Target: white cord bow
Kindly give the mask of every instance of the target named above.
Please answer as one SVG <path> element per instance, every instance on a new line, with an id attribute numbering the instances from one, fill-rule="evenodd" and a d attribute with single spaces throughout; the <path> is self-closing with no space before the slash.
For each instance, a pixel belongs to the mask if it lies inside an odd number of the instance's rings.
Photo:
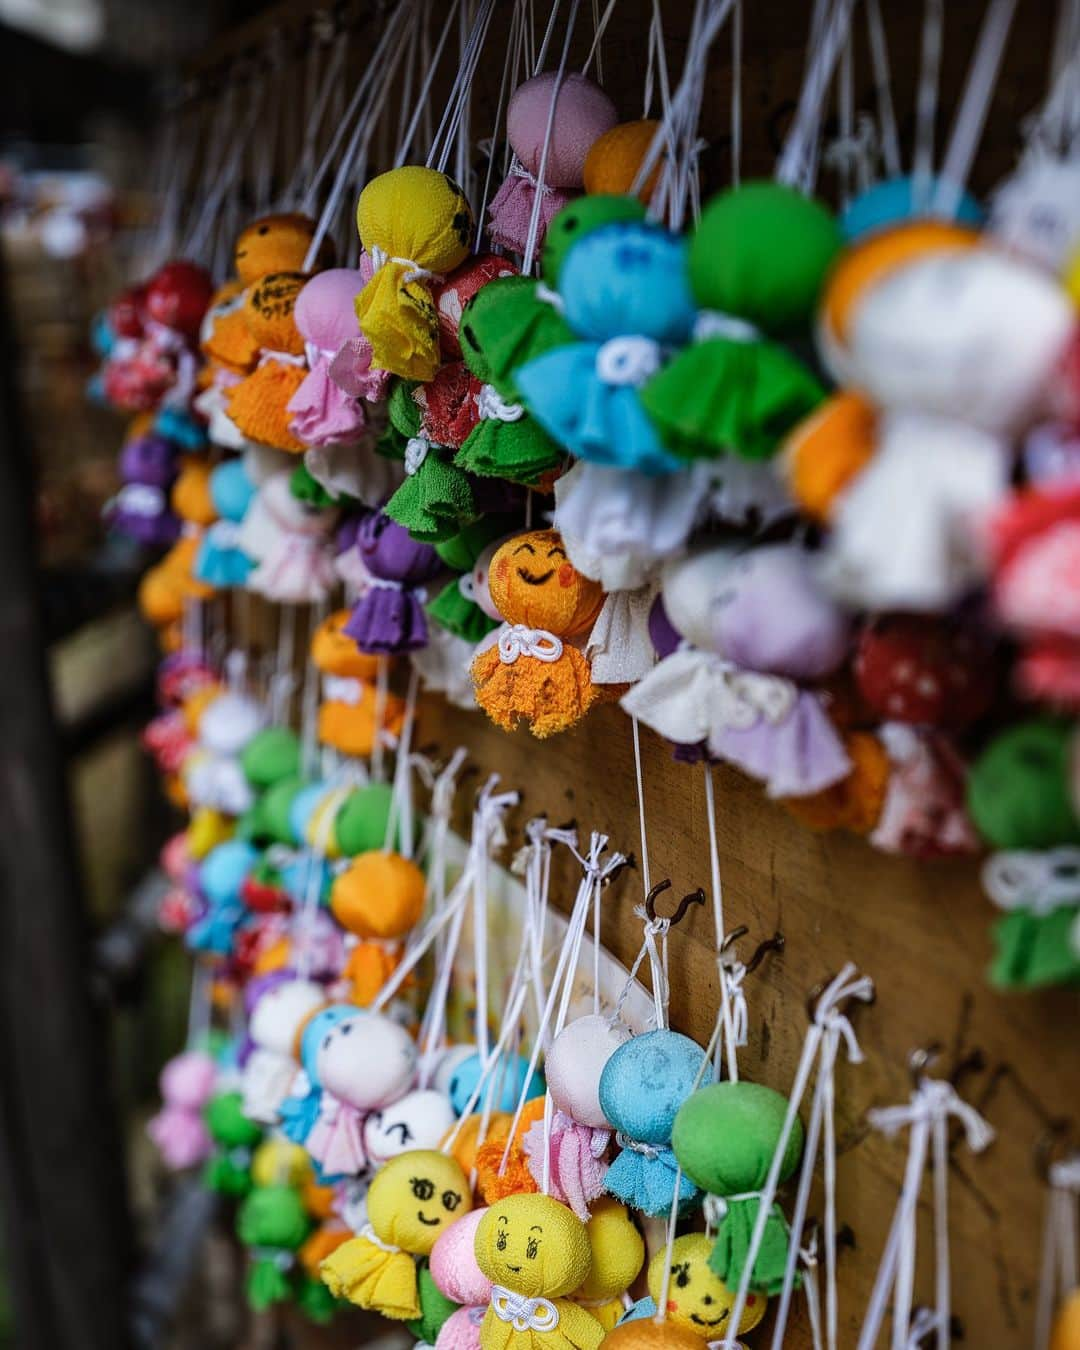
<path id="1" fill-rule="evenodd" d="M 545 630 L 532 628 L 519 624 L 508 624 L 503 627 L 498 636 L 498 649 L 501 662 L 508 665 L 514 664 L 520 656 L 529 656 L 546 663 L 553 663 L 559 660 L 563 653 L 563 643 L 557 636 Z"/>
<path id="2" fill-rule="evenodd" d="M 511 1324 L 516 1332 L 534 1331 L 547 1332 L 554 1330 L 559 1324 L 559 1312 L 554 1303 L 546 1298 L 529 1298 L 496 1284 L 492 1289 L 491 1308 L 500 1320 Z"/>
<path id="3" fill-rule="evenodd" d="M 969 1147 L 977 1153 L 989 1146 L 995 1135 L 990 1125 L 968 1104 L 962 1100 L 948 1081 L 924 1078 L 907 1104 L 868 1112 L 868 1121 L 889 1137 L 910 1126 L 909 1150 L 903 1185 L 856 1350 L 872 1350 L 885 1317 L 890 1290 L 893 1294 L 892 1350 L 906 1350 L 911 1327 L 916 1255 L 916 1211 L 928 1152 L 932 1146 L 936 1275 L 936 1325 L 938 1350 L 946 1350 L 950 1343 L 951 1290 L 948 1239 L 948 1127 L 950 1119 L 960 1120 Z"/>
<path id="4" fill-rule="evenodd" d="M 426 438 L 419 436 L 409 438 L 406 444 L 404 456 L 404 470 L 407 475 L 412 476 L 418 471 L 426 459 L 430 449 L 430 443 Z"/>
<path id="5" fill-rule="evenodd" d="M 516 422 L 524 416 L 525 409 L 522 404 L 505 401 L 491 383 L 484 383 L 476 396 L 476 400 L 479 417 L 483 420 L 495 420 L 506 423 Z"/>
<path id="6" fill-rule="evenodd" d="M 641 335 L 625 335 L 609 339 L 600 346 L 595 359 L 595 368 L 598 378 L 605 383 L 618 387 L 626 386 L 639 388 L 659 370 L 661 363 L 661 347 L 654 339 Z"/>
<path id="7" fill-rule="evenodd" d="M 401 281 L 407 285 L 416 280 L 424 280 L 430 282 L 438 282 L 442 280 L 442 275 L 418 264 L 415 260 L 391 255 L 377 245 L 372 245 L 369 251 L 373 266 L 373 271 L 376 272 L 389 263 L 399 265 L 407 269 Z"/>
<path id="8" fill-rule="evenodd" d="M 1044 851 L 1008 851 L 995 853 L 983 864 L 982 884 L 990 899 L 1002 910 L 1027 909 L 1041 917 L 1066 904 L 1076 904 L 1080 899 L 1080 848 L 1065 846 Z"/>

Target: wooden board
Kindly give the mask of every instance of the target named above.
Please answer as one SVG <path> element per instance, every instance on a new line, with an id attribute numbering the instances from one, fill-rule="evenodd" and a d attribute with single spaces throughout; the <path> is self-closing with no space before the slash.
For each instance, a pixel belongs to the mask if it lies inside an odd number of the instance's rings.
<path id="1" fill-rule="evenodd" d="M 993 910 L 980 891 L 975 864 L 921 863 L 885 857 L 850 835 L 809 833 L 739 774 L 716 769 L 717 815 L 726 926 L 748 925 L 745 951 L 778 929 L 787 939 L 783 955 L 770 954 L 747 983 L 751 1039 L 739 1057 L 743 1076 L 788 1092 L 807 1026 L 805 1003 L 809 989 L 850 960 L 877 982 L 878 1003 L 853 1015 L 866 1063 L 838 1067 L 838 1214 L 852 1244 L 840 1255 L 841 1346 L 854 1346 L 901 1181 L 906 1146 L 867 1129 L 865 1109 L 904 1101 L 909 1093 L 908 1052 L 931 1041 L 942 1042 L 941 1073 L 958 1072 L 959 1089 L 993 1124 L 999 1137 L 988 1153 L 974 1158 L 953 1133 L 950 1168 L 954 1306 L 965 1346 L 1013 1350 L 1030 1344 L 1042 1217 L 1042 1192 L 1033 1152 L 1049 1121 L 1073 1111 L 1080 1096 L 1080 1061 L 1075 1052 L 1077 998 L 1071 991 L 1008 997 L 990 991 L 984 979 Z M 542 744 L 524 732 L 508 737 L 482 718 L 428 699 L 422 712 L 421 735 L 445 752 L 465 744 L 482 774 L 499 771 L 503 786 L 521 788 L 524 801 L 511 817 L 512 847 L 521 841 L 520 827 L 533 814 L 610 833 L 612 845 L 640 857 L 631 721 L 616 708 L 601 708 L 576 730 Z M 642 729 L 642 747 L 651 878 L 672 877 L 674 895 L 710 884 L 704 768 L 675 763 L 659 738 Z M 718 999 L 711 909 L 695 907 L 670 937 L 671 1024 L 704 1042 L 712 1030 Z M 642 899 L 641 870 L 624 873 L 605 897 L 602 940 L 623 962 L 631 963 L 640 943 L 640 923 L 631 911 Z M 919 1298 L 932 1298 L 932 1252 L 928 1210 L 921 1212 Z M 555 872 L 551 898 L 565 910 L 578 880 L 564 859 Z M 800 1314 L 790 1326 L 784 1350 L 810 1347 L 809 1331 Z M 472 791 L 460 793 L 459 807 L 466 813 Z M 763 1330 L 753 1344 L 769 1343 Z"/>

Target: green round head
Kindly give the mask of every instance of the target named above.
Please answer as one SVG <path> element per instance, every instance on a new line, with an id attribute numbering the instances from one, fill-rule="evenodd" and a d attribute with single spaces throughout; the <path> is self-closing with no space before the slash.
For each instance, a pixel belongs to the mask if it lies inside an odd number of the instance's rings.
<path id="1" fill-rule="evenodd" d="M 311 1222 L 299 1193 L 291 1187 L 276 1185 L 253 1189 L 241 1204 L 237 1218 L 237 1233 L 244 1246 L 278 1248 L 294 1250 L 302 1244 L 311 1229 Z"/>
<path id="2" fill-rule="evenodd" d="M 586 234 L 608 225 L 627 222 L 636 223 L 646 220 L 646 207 L 635 197 L 629 196 L 598 194 L 576 198 L 561 209 L 553 218 L 546 232 L 542 258 L 542 274 L 548 285 L 557 288 L 563 264 L 571 247 Z"/>
<path id="3" fill-rule="evenodd" d="M 967 786 L 967 805 L 973 822 L 984 839 L 994 847 L 1005 849 L 1042 849 L 1059 845 L 1080 843 L 1080 825 L 1070 791 L 1070 773 L 1075 730 L 1068 723 L 1044 717 L 1013 726 L 996 737 L 970 768 Z"/>
<path id="4" fill-rule="evenodd" d="M 248 782 L 257 790 L 262 791 L 283 780 L 297 776 L 300 769 L 300 741 L 295 732 L 285 726 L 273 726 L 260 731 L 247 743 L 241 754 L 241 765 Z"/>
<path id="5" fill-rule="evenodd" d="M 458 572 L 467 572 L 472 570 L 484 548 L 499 538 L 514 531 L 516 523 L 511 517 L 493 515 L 481 518 L 464 527 L 461 531 L 450 538 L 434 545 L 436 551 L 446 566 Z"/>
<path id="6" fill-rule="evenodd" d="M 311 474 L 305 465 L 301 463 L 291 473 L 289 482 L 290 494 L 297 500 L 314 509 L 324 509 L 335 504 L 339 499 L 330 494 Z"/>
<path id="7" fill-rule="evenodd" d="M 699 306 L 745 319 L 769 333 L 780 333 L 810 324 L 825 277 L 843 242 L 838 225 L 827 208 L 786 185 L 770 182 L 749 182 L 719 194 L 706 206 L 689 245 L 689 277 L 693 295 Z"/>
<path id="8" fill-rule="evenodd" d="M 299 777 L 290 777 L 274 784 L 264 794 L 257 804 L 258 820 L 262 837 L 272 842 L 292 845 L 296 843 L 290 819 L 290 813 L 293 801 L 304 785 Z"/>
<path id="9" fill-rule="evenodd" d="M 536 297 L 537 283 L 534 278 L 514 275 L 495 278 L 479 289 L 464 307 L 459 328 L 459 341 L 466 366 L 477 379 L 494 384 L 500 392 L 514 397 L 512 371 L 553 347 L 573 343 L 575 336 L 553 306 Z"/>
<path id="10" fill-rule="evenodd" d="M 262 1137 L 262 1127 L 244 1116 L 242 1094 L 236 1091 L 219 1094 L 212 1099 L 203 1110 L 207 1128 L 214 1140 L 227 1148 L 254 1147 Z"/>
<path id="11" fill-rule="evenodd" d="M 334 822 L 334 831 L 337 845 L 343 855 L 353 857 L 360 853 L 383 849 L 391 806 L 392 793 L 390 785 L 383 783 L 371 783 L 350 793 L 340 808 Z"/>
<path id="12" fill-rule="evenodd" d="M 725 1081 L 699 1089 L 685 1101 L 676 1116 L 672 1132 L 672 1147 L 684 1173 L 702 1190 L 722 1196 L 758 1190 L 765 1183 L 788 1108 L 788 1099 L 773 1089 L 754 1083 Z M 784 1156 L 781 1182 L 792 1175 L 803 1153 L 804 1133 L 800 1119 L 796 1118 Z"/>

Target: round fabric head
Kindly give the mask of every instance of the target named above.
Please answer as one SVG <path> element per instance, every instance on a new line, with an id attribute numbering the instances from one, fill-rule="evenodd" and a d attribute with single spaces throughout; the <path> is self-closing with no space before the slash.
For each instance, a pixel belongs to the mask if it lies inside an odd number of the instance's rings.
<path id="1" fill-rule="evenodd" d="M 544 174 L 546 186 L 557 188 L 581 187 L 587 154 L 598 138 L 615 125 L 617 118 L 615 106 L 607 94 L 590 80 L 578 74 L 568 74 L 559 85 L 553 119 L 550 108 L 556 93 L 556 74 L 548 72 L 528 80 L 515 90 L 507 107 L 507 138 L 526 171 L 533 176 L 538 175 L 548 124 L 551 117 L 551 133 Z"/>
<path id="2" fill-rule="evenodd" d="M 341 609 L 329 615 L 318 627 L 311 641 L 311 659 L 318 669 L 326 674 L 372 682 L 377 676 L 380 658 L 360 651 L 355 642 L 344 631 L 351 613 L 349 609 Z"/>
<path id="3" fill-rule="evenodd" d="M 199 887 L 212 904 L 224 904 L 238 898 L 242 882 L 256 862 L 258 855 L 254 847 L 245 841 L 234 839 L 218 845 L 209 852 L 199 867 Z"/>
<path id="4" fill-rule="evenodd" d="M 217 1066 L 212 1057 L 201 1051 L 188 1051 L 176 1056 L 167 1063 L 161 1073 L 160 1082 L 162 1098 L 167 1104 L 194 1110 L 201 1109 L 212 1093 L 217 1074 Z"/>
<path id="5" fill-rule="evenodd" d="M 213 506 L 220 517 L 237 524 L 242 520 L 255 494 L 255 485 L 251 482 L 242 459 L 233 459 L 219 464 L 210 472 L 209 491 Z"/>
<path id="6" fill-rule="evenodd" d="M 259 731 L 247 742 L 241 753 L 241 763 L 245 776 L 254 788 L 264 790 L 281 781 L 296 777 L 300 768 L 300 744 L 296 733 L 287 727 L 275 726 Z"/>
<path id="7" fill-rule="evenodd" d="M 716 594 L 711 617 L 712 649 L 740 666 L 799 679 L 818 679 L 836 670 L 846 657 L 850 640 L 850 624 L 845 614 L 817 583 L 812 556 L 796 545 L 782 544 L 749 550 L 734 559 L 726 574 L 724 587 Z"/>
<path id="8" fill-rule="evenodd" d="M 444 1093 L 449 1094 L 454 1074 L 461 1065 L 476 1054 L 476 1046 L 469 1043 L 460 1043 L 449 1046 L 438 1055 L 435 1071 L 432 1080 L 432 1086 Z"/>
<path id="9" fill-rule="evenodd" d="M 592 1203 L 590 1217 L 586 1225 L 592 1259 L 589 1274 L 576 1292 L 577 1297 L 588 1302 L 612 1299 L 627 1290 L 638 1276 L 645 1257 L 644 1242 L 626 1207 L 611 1196 L 603 1196 Z"/>
<path id="10" fill-rule="evenodd" d="M 517 1194 L 502 1198 L 487 1211 L 476 1232 L 475 1253 L 478 1266 L 493 1283 L 528 1297 L 563 1298 L 580 1286 L 588 1275 L 591 1263 L 591 1252 L 585 1226 L 569 1208 L 549 1196 L 538 1194 Z"/>
<path id="11" fill-rule="evenodd" d="M 541 530 L 515 536 L 501 545 L 493 557 L 489 579 L 491 596 L 498 613 L 509 622 L 547 630 L 561 637 L 570 637 L 586 631 L 595 622 L 604 601 L 602 586 L 576 570 L 568 560 L 560 535 L 553 530 Z"/>
<path id="12" fill-rule="evenodd" d="M 326 1031 L 319 1046 L 315 1061 L 318 1080 L 334 1096 L 359 1110 L 377 1109 L 398 1100 L 408 1088 L 414 1076 L 416 1065 L 416 1047 L 407 1031 L 397 1023 L 382 1015 L 355 1010 L 353 1017 L 338 1022 Z"/>
<path id="13" fill-rule="evenodd" d="M 546 233 L 542 258 L 542 269 L 545 280 L 553 287 L 559 286 L 563 264 L 571 248 L 588 233 L 606 226 L 621 223 L 643 223 L 645 219 L 645 206 L 635 198 L 620 195 L 598 194 L 574 200 L 562 208 L 553 218 Z"/>
<path id="14" fill-rule="evenodd" d="M 664 1029 L 635 1036 L 609 1058 L 600 1079 L 599 1100 L 606 1119 L 634 1141 L 664 1145 L 668 1142 L 676 1115 L 692 1091 L 702 1066 L 704 1051 L 696 1042 L 679 1033 Z M 712 1066 L 706 1066 L 699 1082 L 712 1083 Z"/>
<path id="15" fill-rule="evenodd" d="M 981 630 L 952 616 L 890 614 L 868 620 L 859 636 L 853 667 L 858 690 L 870 709 L 885 721 L 932 726 L 958 730 L 980 719 L 988 710 L 996 693 L 997 673 L 994 647 Z"/>
<path id="16" fill-rule="evenodd" d="M 722 1196 L 760 1190 L 766 1180 L 788 1110 L 788 1100 L 775 1090 L 759 1084 L 727 1081 L 699 1089 L 683 1103 L 677 1114 L 671 1136 L 674 1152 L 686 1175 L 704 1191 Z M 802 1154 L 804 1136 L 801 1121 L 796 1119 L 784 1154 L 780 1177 L 783 1182 L 793 1174 Z"/>
<path id="17" fill-rule="evenodd" d="M 1039 718 L 1017 724 L 998 734 L 970 767 L 967 788 L 967 805 L 973 822 L 985 841 L 999 849 L 1045 849 L 1060 845 L 1080 843 L 1080 821 L 1070 790 L 1070 769 L 1076 758 L 1074 727 L 1063 720 Z"/>
<path id="18" fill-rule="evenodd" d="M 302 1066 L 314 1088 L 320 1085 L 317 1070 L 317 1059 L 318 1051 L 328 1031 L 336 1025 L 355 1016 L 357 1011 L 353 1004 L 331 1004 L 318 1011 L 306 1022 L 301 1030 L 299 1056 Z"/>
<path id="19" fill-rule="evenodd" d="M 694 233 L 689 250 L 689 274 L 694 296 L 701 307 L 741 317 L 769 332 L 782 332 L 810 322 L 827 270 L 840 249 L 841 239 L 835 220 L 827 208 L 790 187 L 772 182 L 748 182 L 722 193 L 709 202 Z"/>
<path id="20" fill-rule="evenodd" d="M 282 1138 L 270 1138 L 263 1141 L 254 1152 L 251 1164 L 251 1178 L 256 1187 L 282 1186 L 299 1187 L 312 1177 L 311 1160 L 303 1146 Z"/>
<path id="21" fill-rule="evenodd" d="M 237 1233 L 244 1244 L 253 1247 L 281 1248 L 290 1251 L 299 1247 L 310 1230 L 311 1224 L 299 1193 L 289 1186 L 274 1185 L 255 1188 L 242 1202 L 237 1219 Z"/>
<path id="22" fill-rule="evenodd" d="M 213 285 L 209 273 L 199 265 L 184 261 L 174 261 L 164 265 L 156 272 L 143 293 L 142 306 L 148 319 L 178 333 L 193 344 L 197 340 L 202 320 L 213 294 Z"/>
<path id="23" fill-rule="evenodd" d="M 1022 429 L 1046 407 L 1049 381 L 1075 325 L 1075 312 L 1062 288 L 1039 268 L 985 248 L 929 255 L 894 270 L 867 293 L 854 312 L 850 326 L 850 358 L 861 388 L 886 409 L 919 410 L 965 420 L 998 435 Z"/>
<path id="24" fill-rule="evenodd" d="M 433 548 L 428 544 L 413 540 L 407 530 L 381 511 L 375 511 L 364 517 L 357 531 L 357 547 L 365 567 L 375 577 L 388 580 L 399 580 L 410 585 L 418 585 L 434 576 L 441 568 L 441 561 Z"/>
<path id="25" fill-rule="evenodd" d="M 294 314 L 296 325 L 305 340 L 324 353 L 335 353 L 346 342 L 360 336 L 354 301 L 366 282 L 359 269 L 333 268 L 318 274 L 306 282 L 296 299 Z"/>
<path id="26" fill-rule="evenodd" d="M 919 180 L 912 176 L 900 176 L 877 183 L 857 194 L 841 212 L 839 226 L 846 240 L 855 240 L 879 231 L 930 216 L 937 190 L 944 180 L 937 178 Z M 976 228 L 983 226 L 984 214 L 977 201 L 968 192 L 961 192 L 949 219 L 961 225 Z M 935 209 L 933 218 L 942 219 L 940 215 Z"/>
<path id="27" fill-rule="evenodd" d="M 492 598 L 490 588 L 490 568 L 495 555 L 504 541 L 500 539 L 485 547 L 480 553 L 472 570 L 471 576 L 473 600 L 486 616 L 497 621 L 502 617 Z"/>
<path id="28" fill-rule="evenodd" d="M 631 192 L 639 171 L 649 151 L 660 124 L 651 118 L 616 125 L 599 137 L 590 150 L 585 162 L 583 178 L 586 192 L 590 194 L 627 194 Z M 643 203 L 648 204 L 659 179 L 664 157 L 661 152 L 640 191 L 639 196 Z"/>
<path id="29" fill-rule="evenodd" d="M 357 210 L 357 225 L 363 247 L 375 259 L 379 250 L 388 255 L 403 258 L 433 272 L 443 274 L 458 266 L 466 257 L 472 237 L 473 223 L 472 212 L 461 188 L 447 175 L 423 166 L 410 165 L 393 169 L 372 179 L 360 194 Z"/>
<path id="30" fill-rule="evenodd" d="M 648 1316 L 622 1322 L 606 1335 L 602 1343 L 604 1350 L 701 1350 L 701 1339 L 669 1318 L 660 1323 Z"/>
<path id="31" fill-rule="evenodd" d="M 509 259 L 488 253 L 484 253 L 468 258 L 447 278 L 433 287 L 433 296 L 438 316 L 440 343 L 444 354 L 452 359 L 463 354 L 458 336 L 464 308 L 476 293 L 495 278 L 518 275 L 518 270 Z"/>
<path id="32" fill-rule="evenodd" d="M 335 879 L 331 893 L 330 904 L 333 914 L 345 929 L 361 938 L 393 939 L 401 937 L 418 922 L 423 912 L 426 886 L 424 874 L 415 863 L 399 854 L 377 850 L 358 855 Z"/>
<path id="33" fill-rule="evenodd" d="M 218 514 L 210 489 L 210 467 L 204 459 L 190 458 L 185 461 L 182 469 L 172 488 L 170 499 L 172 508 L 184 521 L 201 526 L 208 526 L 216 520 Z"/>
<path id="34" fill-rule="evenodd" d="M 475 1249 L 475 1233 L 488 1209 L 482 1207 L 473 1210 L 452 1222 L 437 1238 L 430 1256 L 430 1270 L 436 1286 L 448 1297 L 463 1306 L 484 1304 L 490 1300 L 491 1282 L 482 1272 L 476 1262 Z"/>
<path id="35" fill-rule="evenodd" d="M 238 692 L 228 691 L 214 698 L 203 712 L 199 721 L 198 736 L 201 745 L 217 754 L 230 755 L 239 753 L 262 727 L 266 717 L 265 711 L 256 699 Z"/>
<path id="36" fill-rule="evenodd" d="M 504 1059 L 503 1064 L 490 1075 L 480 1092 L 475 1109 L 482 1109 L 491 1097 L 491 1110 L 513 1112 L 522 1093 L 528 1062 L 524 1056 L 517 1055 L 510 1059 Z M 451 1074 L 447 1090 L 455 1112 L 460 1116 L 468 1105 L 480 1081 L 482 1064 L 479 1054 L 474 1052 L 460 1062 Z M 538 1069 L 529 1077 L 526 1101 L 541 1095 L 545 1092 L 545 1081 Z M 501 1090 L 497 1099 L 493 1098 L 497 1081 L 501 1083 Z"/>
<path id="37" fill-rule="evenodd" d="M 611 1024 L 605 1015 L 591 1014 L 577 1019 L 567 1024 L 552 1043 L 545 1060 L 545 1073 L 549 1093 L 555 1106 L 580 1124 L 599 1129 L 610 1127 L 599 1102 L 599 1082 L 604 1067 L 613 1053 L 630 1039 L 630 1030 L 621 1021 Z"/>
<path id="38" fill-rule="evenodd" d="M 401 1154 L 387 1162 L 377 1173 L 368 1191 L 367 1204 L 368 1218 L 378 1238 L 415 1255 L 429 1255 L 439 1235 L 471 1207 L 471 1195 L 467 1177 L 455 1159 L 434 1150 L 413 1150 Z"/>
<path id="39" fill-rule="evenodd" d="M 384 846 L 393 791 L 388 783 L 374 783 L 356 789 L 348 795 L 335 818 L 334 829 L 337 845 L 342 855 L 350 857 Z"/>
<path id="40" fill-rule="evenodd" d="M 709 1267 L 709 1258 L 716 1242 L 704 1233 L 692 1233 L 676 1238 L 673 1246 L 667 1308 L 668 1319 L 706 1341 L 719 1341 L 726 1335 L 736 1295 Z M 763 1320 L 768 1300 L 759 1293 L 749 1292 L 738 1329 L 739 1335 L 749 1332 Z M 667 1249 L 663 1246 L 650 1261 L 647 1278 L 650 1297 L 658 1303 L 661 1296 L 667 1261 Z"/>
<path id="41" fill-rule="evenodd" d="M 241 232 L 237 240 L 234 253 L 235 271 L 245 287 L 271 273 L 300 271 L 314 235 L 315 222 L 302 214 L 285 213 L 263 217 L 254 221 Z M 320 253 L 320 258 L 333 247 L 326 241 Z"/>
<path id="42" fill-rule="evenodd" d="M 564 301 L 566 322 L 580 337 L 601 342 L 621 336 L 645 336 L 665 345 L 677 345 L 689 339 L 696 316 L 696 306 L 689 289 L 686 271 L 686 247 L 683 241 L 660 227 L 646 224 L 615 224 L 584 234 L 569 252 L 562 266 L 559 287 Z"/>
<path id="43" fill-rule="evenodd" d="M 292 979 L 279 982 L 262 994 L 253 1007 L 248 1024 L 249 1035 L 256 1046 L 290 1057 L 294 1054 L 299 1031 L 313 1013 L 325 1004 L 325 996 L 321 986 L 311 981 L 300 979 Z"/>
<path id="44" fill-rule="evenodd" d="M 250 288 L 245 299 L 244 316 L 250 334 L 260 347 L 268 351 L 297 356 L 304 355 L 304 340 L 295 324 L 294 309 L 296 301 L 308 278 L 305 274 L 294 272 L 277 272 L 259 278 Z"/>
<path id="45" fill-rule="evenodd" d="M 367 1116 L 364 1123 L 364 1139 L 365 1151 L 372 1164 L 379 1165 L 408 1150 L 435 1149 L 455 1122 L 454 1111 L 445 1093 L 429 1088 L 412 1090 L 392 1104 Z"/>
<path id="46" fill-rule="evenodd" d="M 989 231 L 1006 249 L 1039 264 L 1055 275 L 1061 276 L 1080 243 L 1080 162 L 1074 157 L 1062 159 L 1050 154 L 1028 154 L 1015 173 L 996 190 L 992 204 Z"/>
<path id="47" fill-rule="evenodd" d="M 131 438 L 125 442 L 119 461 L 120 476 L 127 483 L 140 483 L 166 489 L 176 477 L 176 446 L 161 435 L 150 433 Z"/>
<path id="48" fill-rule="evenodd" d="M 702 650 L 712 650 L 716 597 L 721 593 L 738 554 L 733 547 L 721 545 L 667 563 L 662 570 L 661 596 L 667 621 L 679 635 L 693 646 Z"/>

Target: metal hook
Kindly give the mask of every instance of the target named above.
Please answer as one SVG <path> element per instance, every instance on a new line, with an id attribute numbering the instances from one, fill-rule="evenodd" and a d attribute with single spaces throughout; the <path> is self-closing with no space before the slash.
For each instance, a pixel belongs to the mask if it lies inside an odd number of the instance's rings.
<path id="1" fill-rule="evenodd" d="M 1051 1121 L 1037 1142 L 1034 1151 L 1036 1172 L 1043 1182 L 1048 1183 L 1053 1164 L 1064 1160 L 1077 1152 L 1078 1145 L 1075 1124 L 1070 1118 L 1062 1117 Z"/>
<path id="2" fill-rule="evenodd" d="M 768 951 L 784 952 L 786 940 L 783 934 L 778 929 L 773 936 L 762 941 L 744 967 L 746 974 L 751 974 L 758 968 Z M 749 928 L 745 925 L 739 925 L 728 933 L 722 941 L 719 953 L 722 959 L 729 957 L 730 950 L 734 943 L 749 933 Z"/>
<path id="3" fill-rule="evenodd" d="M 913 1050 L 908 1057 L 908 1067 L 913 1085 L 916 1089 L 920 1088 L 927 1077 L 929 1069 L 940 1057 L 943 1052 L 943 1048 L 940 1042 L 934 1041 L 925 1046 Z"/>
<path id="4" fill-rule="evenodd" d="M 669 921 L 669 926 L 676 926 L 684 917 L 691 904 L 697 904 L 704 905 L 706 897 L 702 887 L 684 896 Z M 670 889 L 672 885 L 672 880 L 668 879 L 657 883 L 650 890 L 645 901 L 645 909 L 650 922 L 655 922 L 657 918 L 656 909 L 656 900 L 660 894 Z"/>

